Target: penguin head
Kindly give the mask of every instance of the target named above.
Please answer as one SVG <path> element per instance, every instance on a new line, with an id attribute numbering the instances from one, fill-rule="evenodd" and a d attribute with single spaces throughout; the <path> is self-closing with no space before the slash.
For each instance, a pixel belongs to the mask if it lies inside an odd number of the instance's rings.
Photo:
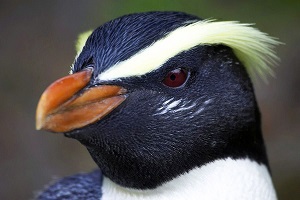
<path id="1" fill-rule="evenodd" d="M 126 187 L 141 189 L 154 188 L 196 167 L 200 167 L 215 160 L 229 157 L 234 159 L 247 157 L 261 163 L 268 164 L 260 128 L 260 116 L 249 74 L 254 72 L 261 73 L 270 72 L 269 64 L 275 61 L 276 57 L 272 49 L 278 42 L 248 25 L 235 22 L 219 22 L 203 20 L 188 14 L 176 12 L 150 12 L 127 15 L 109 22 L 96 29 L 89 37 L 74 63 L 70 75 L 53 83 L 42 95 L 37 111 L 37 128 L 57 132 L 62 132 L 68 137 L 77 139 L 86 147 L 104 175 L 116 183 Z"/>

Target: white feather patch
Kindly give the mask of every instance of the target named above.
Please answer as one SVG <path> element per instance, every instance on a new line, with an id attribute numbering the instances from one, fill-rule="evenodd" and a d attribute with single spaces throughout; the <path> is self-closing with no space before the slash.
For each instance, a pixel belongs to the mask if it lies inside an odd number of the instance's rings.
<path id="1" fill-rule="evenodd" d="M 275 65 L 278 58 L 273 50 L 276 45 L 281 44 L 278 41 L 248 24 L 244 24 L 234 21 L 217 22 L 212 20 L 204 20 L 180 27 L 171 32 L 163 38 L 157 41 L 151 45 L 140 51 L 128 59 L 112 66 L 98 76 L 98 80 L 112 80 L 126 77 L 137 76 L 141 76 L 159 68 L 169 59 L 182 52 L 190 49 L 198 45 L 207 45 L 222 44 L 231 47 L 239 59 L 245 66 L 250 74 L 257 74 L 264 78 L 266 74 L 272 74 L 271 66 Z"/>
<path id="2" fill-rule="evenodd" d="M 114 183 L 107 178 L 104 177 L 102 189 L 103 195 L 101 200 L 182 200 L 197 200 L 201 199 L 206 200 L 217 200 L 221 199 L 236 200 L 276 200 L 277 198 L 269 173 L 266 167 L 248 159 L 243 159 L 235 160 L 228 158 L 227 159 L 214 161 L 203 166 L 192 170 L 170 181 L 155 189 L 149 190 L 140 190 L 124 188 Z"/>

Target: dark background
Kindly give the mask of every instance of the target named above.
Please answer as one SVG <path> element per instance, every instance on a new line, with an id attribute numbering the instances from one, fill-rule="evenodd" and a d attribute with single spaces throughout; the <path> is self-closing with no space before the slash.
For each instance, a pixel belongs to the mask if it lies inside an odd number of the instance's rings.
<path id="1" fill-rule="evenodd" d="M 6 1 L 0 0 L 0 7 L 0 173 L 0 199 L 31 199 L 36 191 L 40 190 L 55 177 L 61 177 L 80 172 L 89 171 L 96 167 L 85 148 L 76 141 L 52 134 L 35 130 L 35 109 L 39 98 L 44 89 L 53 81 L 67 74 L 75 56 L 74 43 L 79 33 L 98 26 L 107 21 L 127 13 L 155 10 L 174 10 L 183 11 L 206 18 L 215 18 L 221 20 L 236 20 L 247 23 L 254 23 L 261 30 L 279 38 L 285 44 L 278 47 L 276 51 L 281 58 L 281 62 L 276 69 L 276 78 L 270 78 L 268 84 L 255 80 L 255 87 L 259 105 L 262 113 L 263 131 L 266 142 L 275 185 L 280 199 L 300 199 L 300 54 L 300 27 L 299 23 L 300 15 L 300 1 L 232 1 L 213 0 L 207 1 L 142 1 L 138 0 L 126 1 L 105 1 L 87 0 L 83 1 L 67 0 L 62 1 L 54 0 L 43 1 L 39 0 L 14 0 Z"/>

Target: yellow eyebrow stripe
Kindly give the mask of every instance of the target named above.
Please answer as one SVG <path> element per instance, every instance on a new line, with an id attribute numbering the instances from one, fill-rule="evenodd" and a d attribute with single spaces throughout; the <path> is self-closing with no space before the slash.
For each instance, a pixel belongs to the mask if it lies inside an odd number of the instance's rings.
<path id="1" fill-rule="evenodd" d="M 267 74 L 272 74 L 272 65 L 276 64 L 278 58 L 275 53 L 274 50 L 275 45 L 281 44 L 277 40 L 271 37 L 248 24 L 244 24 L 234 21 L 229 21 L 219 22 L 211 20 L 207 20 L 203 21 L 200 21 L 184 26 L 178 28 L 171 32 L 161 39 L 155 42 L 151 45 L 140 51 L 125 61 L 119 62 L 102 73 L 98 75 L 98 80 L 113 80 L 126 77 L 139 76 L 146 74 L 161 67 L 168 60 L 181 52 L 188 50 L 198 45 L 205 45 L 222 44 L 231 47 L 239 59 L 247 69 L 250 74 L 257 74 L 263 77 Z"/>

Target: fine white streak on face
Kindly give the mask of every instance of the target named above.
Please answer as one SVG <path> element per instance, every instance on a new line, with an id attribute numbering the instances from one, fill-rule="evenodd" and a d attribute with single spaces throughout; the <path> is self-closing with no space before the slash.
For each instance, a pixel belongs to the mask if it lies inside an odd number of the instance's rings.
<path id="1" fill-rule="evenodd" d="M 119 199 L 126 200 L 197 200 L 201 199 L 210 200 L 228 199 L 233 200 L 276 200 L 277 198 L 269 173 L 265 165 L 261 165 L 254 161 L 247 159 L 234 159 L 228 158 L 226 159 L 216 160 L 201 167 L 197 167 L 173 179 L 154 189 L 149 190 L 140 190 L 125 188 L 114 183 L 104 176 L 102 189 L 103 195 L 101 200 L 115 200 Z"/>
<path id="2" fill-rule="evenodd" d="M 128 59 L 111 66 L 105 71 L 103 73 L 99 74 L 97 79 L 101 81 L 113 80 L 126 77 L 139 76 L 144 75 L 161 67 L 168 60 L 178 54 L 199 45 L 223 44 L 232 48 L 235 52 L 237 56 L 243 63 L 250 72 L 256 72 L 262 76 L 266 73 L 272 73 L 272 69 L 268 66 L 275 63 L 278 59 L 273 50 L 274 46 L 280 44 L 279 42 L 270 37 L 266 34 L 250 26 L 250 24 L 241 24 L 234 21 L 216 22 L 212 20 L 206 20 L 202 21 L 198 21 L 188 25 L 180 27 L 171 32 L 163 38 L 155 42 L 151 45 L 140 51 Z"/>
<path id="3" fill-rule="evenodd" d="M 156 110 L 159 111 L 163 109 L 165 109 L 167 104 L 175 98 L 173 97 L 165 101 L 165 99 L 162 100 L 163 102 L 161 107 Z"/>
<path id="4" fill-rule="evenodd" d="M 176 107 L 181 103 L 182 99 L 177 100 L 175 101 L 171 101 L 175 98 L 172 98 L 168 100 L 163 103 L 162 102 L 162 107 L 161 107 L 156 110 L 161 112 L 153 114 L 153 116 L 157 115 L 161 115 L 167 113 L 171 110 Z"/>
<path id="5" fill-rule="evenodd" d="M 175 98 L 173 97 L 169 99 L 162 104 L 164 106 L 165 106 L 171 101 Z"/>
<path id="6" fill-rule="evenodd" d="M 205 105 L 207 105 L 212 102 L 212 99 L 209 99 L 205 101 L 204 104 Z"/>
<path id="7" fill-rule="evenodd" d="M 181 106 L 180 108 L 173 110 L 174 113 L 186 110 L 190 110 L 191 109 L 197 105 L 196 103 L 192 103 L 192 105 L 188 106 Z"/>
<path id="8" fill-rule="evenodd" d="M 167 110 L 171 110 L 171 109 L 176 107 L 181 101 L 181 99 L 174 101 L 167 105 L 166 108 Z"/>
<path id="9" fill-rule="evenodd" d="M 203 102 L 202 104 L 198 101 L 192 102 L 194 101 L 188 100 L 187 100 L 179 99 L 181 100 L 171 101 L 175 98 L 170 98 L 172 99 L 169 99 L 163 103 L 162 102 L 162 106 L 157 109 L 155 114 L 153 114 L 153 116 L 162 115 L 166 115 L 171 113 L 175 113 L 179 116 L 175 117 L 175 119 L 179 119 L 180 117 L 180 112 L 184 111 L 191 110 L 196 107 L 200 104 L 202 105 L 194 112 L 190 111 L 189 113 L 189 117 L 187 118 L 193 118 L 199 114 L 204 111 L 207 106 L 208 105 L 214 101 L 211 99 L 209 99 Z"/>
<path id="10" fill-rule="evenodd" d="M 205 101 L 202 105 L 196 112 L 191 114 L 189 118 L 193 118 L 193 117 L 198 115 L 199 114 L 204 111 L 208 104 L 212 103 L 214 101 L 211 99 L 209 99 Z"/>

